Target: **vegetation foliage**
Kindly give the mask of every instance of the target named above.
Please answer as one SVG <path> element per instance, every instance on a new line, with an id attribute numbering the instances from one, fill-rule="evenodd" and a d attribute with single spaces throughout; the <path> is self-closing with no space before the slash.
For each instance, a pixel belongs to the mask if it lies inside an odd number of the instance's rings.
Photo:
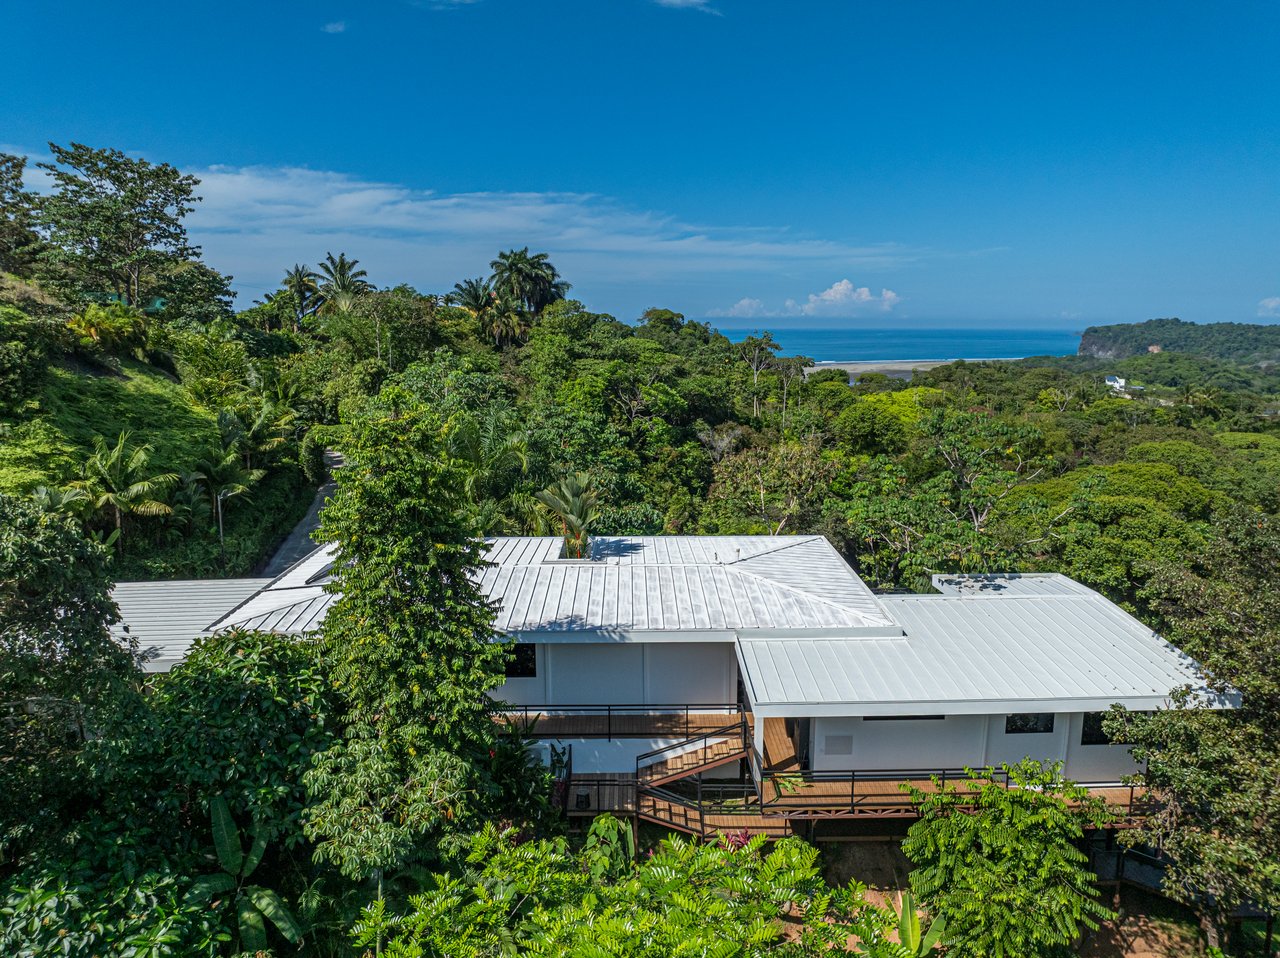
<path id="1" fill-rule="evenodd" d="M 607 821 L 578 852 L 557 836 L 547 772 L 533 763 L 518 732 L 497 729 L 486 693 L 502 683 L 508 653 L 471 575 L 485 563 L 477 536 L 502 533 L 563 536 L 566 556 L 589 556 L 593 534 L 824 534 L 874 587 L 925 590 L 934 573 L 1060 570 L 1115 600 L 1198 657 L 1239 710 L 1217 713 L 1186 695 L 1153 716 L 1113 715 L 1113 730 L 1133 741 L 1164 810 L 1131 834 L 1170 856 L 1170 892 L 1195 906 L 1215 930 L 1245 900 L 1280 909 L 1277 830 L 1276 513 L 1280 505 L 1280 378 L 1270 332 L 1175 323 L 1091 331 L 1089 355 L 997 363 L 953 362 L 903 380 L 814 368 L 761 331 L 736 339 L 663 307 L 626 322 L 578 303 L 545 252 L 499 251 L 487 274 L 434 294 L 373 275 L 345 251 L 283 267 L 279 288 L 235 312 L 228 278 L 203 262 L 184 231 L 199 183 L 172 167 L 74 143 L 51 147 L 51 191 L 38 196 L 24 186 L 25 158 L 0 155 L 0 700 L 8 734 L 0 745 L 0 950 L 7 954 L 232 954 L 242 946 L 345 956 L 358 940 L 409 954 L 697 954 L 808 953 L 852 945 L 878 955 L 925 953 L 939 940 L 958 953 L 1048 954 L 1102 915 L 1076 855 L 1080 797 L 1048 771 L 1020 770 L 1034 790 L 979 792 L 978 814 L 958 814 L 961 797 L 936 795 L 908 846 L 921 866 L 916 888 L 931 917 L 920 927 L 867 905 L 859 890 L 821 888 L 803 844 L 696 847 L 675 842 L 637 864 Z M 127 638 L 112 640 L 111 581 L 246 574 L 259 569 L 326 479 L 325 451 L 345 453 L 320 535 L 338 546 L 337 598 L 322 637 L 311 643 L 240 631 L 205 638 L 172 674 L 147 676 Z"/>

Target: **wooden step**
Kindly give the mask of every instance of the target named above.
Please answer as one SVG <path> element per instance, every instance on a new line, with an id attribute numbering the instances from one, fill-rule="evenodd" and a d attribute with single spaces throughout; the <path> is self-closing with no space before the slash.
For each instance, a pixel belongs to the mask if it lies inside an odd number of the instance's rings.
<path id="1" fill-rule="evenodd" d="M 638 777 L 642 784 L 652 786 L 679 780 L 699 771 L 711 769 L 747 757 L 746 743 L 737 737 L 733 737 L 658 761 L 638 769 Z"/>
<path id="2" fill-rule="evenodd" d="M 639 797 L 637 812 L 639 818 L 698 837 L 713 839 L 722 834 L 740 834 L 744 831 L 750 835 L 762 834 L 772 840 L 790 836 L 792 832 L 789 824 L 784 818 L 742 814 L 704 814 L 699 809 L 643 792 Z"/>

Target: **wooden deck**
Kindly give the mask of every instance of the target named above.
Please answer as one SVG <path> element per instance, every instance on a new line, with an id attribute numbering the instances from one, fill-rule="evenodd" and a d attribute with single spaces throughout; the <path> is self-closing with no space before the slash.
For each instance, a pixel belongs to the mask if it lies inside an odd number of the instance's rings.
<path id="1" fill-rule="evenodd" d="M 964 790 L 978 786 L 959 769 L 936 772 L 925 770 L 824 772 L 802 771 L 793 739 L 787 734 L 784 720 L 718 712 L 643 713 L 621 710 L 608 714 L 560 714 L 531 712 L 528 718 L 537 736 L 674 738 L 681 743 L 643 755 L 635 773 L 617 774 L 574 773 L 567 784 L 564 807 L 570 817 L 591 817 L 603 812 L 636 817 L 708 839 L 722 832 L 764 834 L 774 839 L 791 833 L 794 823 L 830 819 L 910 819 L 919 816 L 912 788 L 928 795 L 942 785 Z M 758 795 L 751 785 L 720 786 L 705 779 L 695 792 L 691 787 L 697 774 L 748 757 L 755 721 L 763 721 L 763 768 Z M 1129 827 L 1151 810 L 1152 802 L 1141 790 L 1123 786 L 1098 786 L 1088 790 L 1121 813 L 1116 827 Z"/>

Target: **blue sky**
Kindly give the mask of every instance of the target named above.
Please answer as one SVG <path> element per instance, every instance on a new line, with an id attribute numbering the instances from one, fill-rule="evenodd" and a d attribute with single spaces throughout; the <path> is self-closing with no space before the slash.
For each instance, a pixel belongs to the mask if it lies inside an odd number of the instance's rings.
<path id="1" fill-rule="evenodd" d="M 549 252 L 585 303 L 627 319 L 654 304 L 740 326 L 1003 324 L 1070 327 L 1174 315 L 1198 321 L 1280 319 L 1280 4 L 923 2 L 904 0 L 402 0 L 109 4 L 65 1 L 17 6 L 6 13 L 6 83 L 0 89 L 0 148 L 38 154 L 47 140 L 113 146 L 198 173 L 206 201 L 190 223 L 211 264 L 235 275 L 245 306 L 297 260 L 314 264 L 329 249 L 359 256 L 375 281 L 438 290 L 483 272 L 496 249 L 527 244 Z"/>

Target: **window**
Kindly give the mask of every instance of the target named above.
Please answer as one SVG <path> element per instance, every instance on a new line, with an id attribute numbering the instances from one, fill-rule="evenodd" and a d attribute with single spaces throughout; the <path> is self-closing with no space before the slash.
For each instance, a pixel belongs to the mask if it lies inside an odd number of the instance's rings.
<path id="1" fill-rule="evenodd" d="M 904 715 L 898 716 L 863 716 L 862 721 L 940 721 L 946 718 L 942 715 Z"/>
<path id="2" fill-rule="evenodd" d="M 505 673 L 507 678 L 533 678 L 537 676 L 537 666 L 536 645 L 520 643 L 513 646 L 512 655 L 507 664 Z"/>
<path id="3" fill-rule="evenodd" d="M 1018 713 L 1006 716 L 1005 734 L 1050 733 L 1054 730 L 1054 713 Z"/>
<path id="4" fill-rule="evenodd" d="M 1108 713 L 1103 712 L 1084 713 L 1082 726 L 1081 745 L 1127 745 L 1132 743 L 1127 741 L 1112 739 L 1106 733 L 1103 727 L 1103 721 Z"/>

